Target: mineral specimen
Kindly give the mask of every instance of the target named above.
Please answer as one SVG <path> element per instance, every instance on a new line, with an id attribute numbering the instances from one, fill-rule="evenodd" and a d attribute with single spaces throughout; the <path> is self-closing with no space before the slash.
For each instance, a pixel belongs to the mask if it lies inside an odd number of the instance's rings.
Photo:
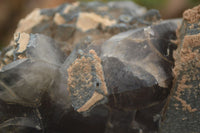
<path id="1" fill-rule="evenodd" d="M 115 133 L 136 133 L 140 132 L 149 133 L 158 131 L 160 117 L 160 113 L 165 103 L 171 87 L 173 78 L 172 69 L 174 65 L 173 52 L 177 47 L 170 41 L 176 39 L 177 20 L 172 20 L 162 21 L 157 10 L 149 10 L 148 12 L 142 7 L 140 7 L 131 2 L 111 2 L 107 4 L 96 2 L 80 3 L 66 4 L 54 9 L 36 9 L 24 19 L 20 21 L 16 31 L 14 41 L 1 53 L 0 91 L 0 132 L 12 132 L 19 133 L 23 132 L 50 133 L 80 132 Z"/>

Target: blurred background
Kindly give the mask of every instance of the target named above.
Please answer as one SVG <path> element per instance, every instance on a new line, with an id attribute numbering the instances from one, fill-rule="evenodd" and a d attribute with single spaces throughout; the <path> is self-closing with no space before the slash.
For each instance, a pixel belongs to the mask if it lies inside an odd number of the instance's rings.
<path id="1" fill-rule="evenodd" d="M 19 20 L 24 17 L 34 9 L 37 8 L 50 8 L 55 7 L 61 4 L 66 2 L 71 3 L 77 1 L 75 0 L 0 0 L 0 48 L 8 44 L 11 39 L 16 28 Z M 153 9 L 151 8 L 157 9 L 159 10 L 163 19 L 175 18 L 180 17 L 185 9 L 191 8 L 196 5 L 200 4 L 200 0 L 132 0 L 138 4 L 144 6 L 148 9 Z M 99 0 L 97 1 L 106 2 L 111 0 Z M 93 0 L 84 0 L 84 2 L 91 1 Z"/>

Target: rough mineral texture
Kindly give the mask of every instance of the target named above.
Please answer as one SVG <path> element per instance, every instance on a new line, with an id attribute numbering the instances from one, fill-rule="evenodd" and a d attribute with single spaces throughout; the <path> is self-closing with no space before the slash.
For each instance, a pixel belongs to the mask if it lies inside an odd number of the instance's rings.
<path id="1" fill-rule="evenodd" d="M 160 133 L 196 133 L 200 132 L 200 93 L 200 64 L 199 65 L 200 57 L 200 32 L 199 27 L 200 20 L 199 22 L 200 11 L 199 13 L 200 6 L 188 10 L 183 13 L 184 20 L 181 27 L 177 30 L 178 42 L 178 48 L 174 56 L 175 58 L 175 67 L 174 69 L 175 79 L 173 83 L 173 86 L 168 102 L 163 111 L 163 118 L 160 129 Z"/>
<path id="2" fill-rule="evenodd" d="M 152 10 L 146 11 L 146 9 L 126 0 L 125 2 L 115 2 L 103 3 L 97 2 L 65 4 L 53 9 L 36 9 L 26 17 L 20 21 L 16 30 L 14 37 L 9 46 L 4 49 L 0 54 L 0 132 L 29 133 L 81 133 L 157 133 L 159 124 L 161 110 L 165 104 L 171 88 L 173 79 L 172 68 L 176 66 L 174 70 L 176 76 L 180 75 L 181 70 L 189 70 L 190 66 L 199 67 L 195 61 L 198 60 L 199 32 L 198 25 L 193 25 L 185 21 L 186 26 L 180 29 L 180 33 L 179 40 L 183 40 L 183 48 L 180 62 L 174 63 L 173 52 L 177 47 L 171 40 L 176 40 L 176 35 L 177 23 L 181 20 L 161 20 L 158 10 Z M 196 113 L 199 107 L 187 101 L 183 101 L 182 94 L 185 88 L 191 88 L 190 81 L 194 80 L 198 80 L 198 76 L 192 78 L 188 76 L 190 72 L 195 73 L 194 68 L 185 76 L 181 75 L 180 83 L 174 85 L 182 87 L 176 91 L 174 99 L 180 102 L 179 109 Z M 195 93 L 195 89 L 187 92 L 191 95 Z M 188 51 L 187 47 L 190 43 L 193 44 Z M 174 58 L 178 61 L 178 53 Z M 193 86 L 200 83 L 196 81 Z M 184 64 L 180 63 L 184 60 Z M 186 35 L 184 31 L 188 32 Z M 194 95 L 195 98 L 199 96 Z"/>
<path id="3" fill-rule="evenodd" d="M 104 41 L 113 35 L 121 32 L 136 28 L 150 25 L 159 21 L 160 20 L 160 16 L 157 10 L 151 10 L 147 12 L 145 8 L 137 5 L 134 3 L 128 1 L 124 2 L 117 2 L 101 3 L 99 2 L 81 3 L 78 2 L 70 4 L 64 4 L 56 8 L 50 9 L 36 9 L 19 22 L 18 26 L 15 32 L 16 39 L 19 33 L 38 33 L 43 34 L 55 40 L 59 45 L 62 51 L 69 55 L 74 48 L 77 43 L 82 43 L 87 39 L 85 38 L 90 38 L 90 42 L 98 40 L 104 40 Z M 1 66 L 9 63 L 13 61 L 13 55 L 16 44 L 15 40 L 12 40 L 7 48 L 3 50 L 2 55 L 1 61 Z M 23 46 L 21 50 L 26 49 Z M 22 42 L 26 44 L 25 40 Z"/>
<path id="4" fill-rule="evenodd" d="M 88 55 L 81 55 L 81 57 L 75 60 L 73 64 L 68 68 L 68 90 L 70 91 L 71 95 L 72 104 L 73 108 L 79 112 L 83 112 L 88 110 L 98 102 L 104 100 L 105 100 L 105 95 L 107 95 L 107 89 L 105 81 L 104 76 L 103 70 L 101 64 L 101 59 L 99 58 L 94 50 L 90 50 Z"/>

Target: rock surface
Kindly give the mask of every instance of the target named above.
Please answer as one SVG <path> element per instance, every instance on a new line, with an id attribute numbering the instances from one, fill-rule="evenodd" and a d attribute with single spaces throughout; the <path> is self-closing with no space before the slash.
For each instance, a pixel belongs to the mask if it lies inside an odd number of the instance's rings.
<path id="1" fill-rule="evenodd" d="M 200 5 L 193 8 L 185 11 L 183 15 L 184 20 L 181 26 L 177 31 L 178 41 L 178 48 L 175 54 L 175 67 L 173 70 L 175 75 L 175 79 L 174 81 L 172 90 L 166 106 L 163 111 L 163 119 L 160 128 L 160 133 L 185 133 L 200 132 L 200 101 L 199 103 L 200 97 L 200 83 L 199 85 L 200 78 L 199 73 L 200 75 L 200 66 L 199 62 L 200 58 L 200 23 L 199 19 L 200 15 Z"/>
<path id="2" fill-rule="evenodd" d="M 140 27 L 150 25 L 160 20 L 160 16 L 157 10 L 151 10 L 147 12 L 145 8 L 139 6 L 134 3 L 130 2 L 111 2 L 106 4 L 98 2 L 82 3 L 77 2 L 72 4 L 64 4 L 56 8 L 50 9 L 36 9 L 19 22 L 19 23 L 14 35 L 18 36 L 18 33 L 38 33 L 43 34 L 53 39 L 60 44 L 61 48 L 68 56 L 74 48 L 77 43 L 81 43 L 89 37 L 91 42 L 98 40 L 104 40 L 104 41 L 113 35 L 130 29 L 134 29 Z M 16 45 L 15 41 L 11 41 L 10 46 L 2 52 L 2 57 L 1 66 L 9 63 L 13 61 L 13 49 L 15 49 Z"/>
<path id="3" fill-rule="evenodd" d="M 140 132 L 149 133 L 158 131 L 159 120 L 160 113 L 165 103 L 171 87 L 173 78 L 172 69 L 174 65 L 173 51 L 177 47 L 170 41 L 176 39 L 175 33 L 179 20 L 173 20 L 161 21 L 159 13 L 155 10 L 151 10 L 147 11 L 131 2 L 111 2 L 106 4 L 97 2 L 91 2 L 89 3 L 81 3 L 65 4 L 53 9 L 37 9 L 20 21 L 16 31 L 14 40 L 1 54 L 0 89 L 0 116 L 2 116 L 7 112 L 12 114 L 13 110 L 18 110 L 17 119 L 13 119 L 14 115 L 5 115 L 1 121 L 0 127 L 0 131 L 9 132 L 45 132 L 49 133 L 80 132 L 119 133 L 124 132 L 129 133 L 136 133 Z M 25 121 L 29 124 L 22 123 Z"/>

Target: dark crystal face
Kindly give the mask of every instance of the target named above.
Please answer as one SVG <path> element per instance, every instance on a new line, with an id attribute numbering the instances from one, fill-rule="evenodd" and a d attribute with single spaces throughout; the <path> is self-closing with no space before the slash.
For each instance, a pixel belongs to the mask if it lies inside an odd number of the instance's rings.
<path id="1" fill-rule="evenodd" d="M 169 92 L 169 88 L 171 87 L 173 77 L 172 74 L 173 61 L 172 54 L 172 48 L 170 48 L 171 43 L 170 42 L 170 38 L 175 37 L 173 29 L 176 27 L 173 23 L 161 23 L 161 24 L 128 32 L 122 33 L 111 38 L 110 40 L 106 41 L 102 48 L 102 52 L 103 64 L 104 72 L 109 94 L 109 97 L 111 101 L 110 106 L 114 106 L 115 108 L 126 109 L 132 109 L 145 108 L 145 106 L 153 105 L 160 102 L 166 98 Z"/>

